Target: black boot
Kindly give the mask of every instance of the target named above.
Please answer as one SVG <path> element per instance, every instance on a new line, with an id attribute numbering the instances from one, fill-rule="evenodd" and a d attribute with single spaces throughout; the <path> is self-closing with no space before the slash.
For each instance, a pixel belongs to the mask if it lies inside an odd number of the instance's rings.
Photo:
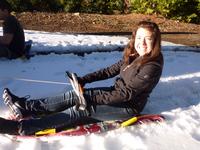
<path id="1" fill-rule="evenodd" d="M 23 117 L 28 117 L 26 116 L 25 105 L 25 101 L 28 99 L 25 97 L 21 97 L 21 98 L 11 93 L 9 89 L 7 88 L 5 88 L 3 92 L 3 98 L 5 105 L 7 105 L 10 109 L 16 120 L 19 120 L 25 118 Z"/>
<path id="2" fill-rule="evenodd" d="M 19 134 L 18 131 L 19 122 L 18 121 L 8 120 L 0 117 L 0 132 L 1 134 L 5 134 L 18 135 Z"/>

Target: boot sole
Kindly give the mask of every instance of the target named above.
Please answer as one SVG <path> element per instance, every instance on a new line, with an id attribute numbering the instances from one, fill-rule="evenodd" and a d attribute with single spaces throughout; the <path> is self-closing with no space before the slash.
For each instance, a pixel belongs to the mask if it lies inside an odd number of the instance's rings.
<path id="1" fill-rule="evenodd" d="M 10 108 L 11 111 L 14 116 L 15 116 L 16 120 L 19 120 L 23 118 L 21 111 L 20 111 L 18 107 L 17 109 L 17 107 L 12 101 L 12 99 L 9 94 L 10 99 L 9 97 L 7 100 L 5 98 L 4 101 L 5 105 Z"/>

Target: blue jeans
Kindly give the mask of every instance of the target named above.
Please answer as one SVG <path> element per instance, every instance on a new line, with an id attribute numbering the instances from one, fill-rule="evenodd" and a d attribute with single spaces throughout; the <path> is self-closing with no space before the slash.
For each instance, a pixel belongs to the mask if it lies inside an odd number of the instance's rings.
<path id="1" fill-rule="evenodd" d="M 34 116 L 34 119 L 25 120 L 21 120 L 19 123 L 19 134 L 24 135 L 29 135 L 34 133 L 37 131 L 50 128 L 60 128 L 65 127 L 70 125 L 74 122 L 84 117 L 93 116 L 94 113 L 95 115 L 95 111 L 90 111 L 97 106 L 92 102 L 92 96 L 96 94 L 100 94 L 102 91 L 111 90 L 109 89 L 113 87 L 103 87 L 101 88 L 97 88 L 85 89 L 84 93 L 88 106 L 86 110 L 82 111 L 76 109 L 76 104 L 78 100 L 78 98 L 74 91 L 68 91 L 61 95 L 56 96 L 54 97 L 50 97 L 32 100 L 29 100 L 25 101 L 25 105 L 24 106 L 27 114 Z M 128 111 L 128 104 L 115 104 L 117 105 L 113 105 L 113 107 L 118 107 L 124 109 L 125 107 Z"/>

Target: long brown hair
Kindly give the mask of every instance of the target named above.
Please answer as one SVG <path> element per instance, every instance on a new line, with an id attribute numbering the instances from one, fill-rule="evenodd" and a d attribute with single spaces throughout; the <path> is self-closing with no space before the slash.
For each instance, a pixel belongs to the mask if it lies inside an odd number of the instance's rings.
<path id="1" fill-rule="evenodd" d="M 138 59 L 140 60 L 136 63 L 139 65 L 143 65 L 142 64 L 146 63 L 155 59 L 160 55 L 161 51 L 161 34 L 158 25 L 156 23 L 148 21 L 143 21 L 139 22 L 136 30 L 132 32 L 132 37 L 127 45 L 124 49 L 124 55 L 123 53 L 124 60 L 126 64 L 129 64 L 129 61 L 131 56 L 135 58 L 139 57 L 139 55 L 135 49 L 134 47 L 135 41 L 135 39 L 136 33 L 139 28 L 143 28 L 148 30 L 153 33 L 154 42 L 153 44 L 153 48 L 150 53 L 143 56 L 142 59 Z"/>

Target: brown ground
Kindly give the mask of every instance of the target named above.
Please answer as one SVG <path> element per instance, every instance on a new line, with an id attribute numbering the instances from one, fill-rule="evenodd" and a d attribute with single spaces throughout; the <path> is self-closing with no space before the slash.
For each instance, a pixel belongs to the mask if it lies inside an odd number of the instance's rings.
<path id="1" fill-rule="evenodd" d="M 130 35 L 132 30 L 139 21 L 144 20 L 150 20 L 156 22 L 159 26 L 161 30 L 163 40 L 181 44 L 185 44 L 191 46 L 200 47 L 200 24 L 193 24 L 183 23 L 178 21 L 165 19 L 164 17 L 153 15 L 132 14 L 120 15 L 106 15 L 92 14 L 70 13 L 43 13 L 35 12 L 33 13 L 27 12 L 24 13 L 16 14 L 17 18 L 21 21 L 25 29 L 43 31 L 55 32 L 76 33 L 90 33 L 107 34 L 126 35 Z"/>

